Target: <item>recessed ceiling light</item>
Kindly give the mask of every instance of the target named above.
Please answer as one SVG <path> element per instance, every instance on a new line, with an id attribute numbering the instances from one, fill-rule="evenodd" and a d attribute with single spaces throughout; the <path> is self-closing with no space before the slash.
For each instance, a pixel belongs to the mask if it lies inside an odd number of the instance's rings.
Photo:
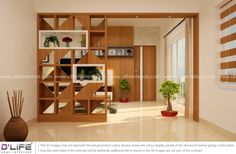
<path id="1" fill-rule="evenodd" d="M 139 16 L 136 16 L 137 19 Z"/>
<path id="2" fill-rule="evenodd" d="M 168 16 L 168 18 L 171 18 L 171 16 Z"/>

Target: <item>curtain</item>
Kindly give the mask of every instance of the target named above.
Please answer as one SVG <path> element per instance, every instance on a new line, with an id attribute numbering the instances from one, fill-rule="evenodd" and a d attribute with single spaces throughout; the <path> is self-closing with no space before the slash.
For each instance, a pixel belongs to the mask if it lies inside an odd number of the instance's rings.
<path id="1" fill-rule="evenodd" d="M 185 21 L 185 50 L 186 48 L 185 53 L 185 116 L 188 117 L 189 117 L 189 115 L 193 113 L 193 76 L 193 19 L 191 18 L 186 18 Z"/>

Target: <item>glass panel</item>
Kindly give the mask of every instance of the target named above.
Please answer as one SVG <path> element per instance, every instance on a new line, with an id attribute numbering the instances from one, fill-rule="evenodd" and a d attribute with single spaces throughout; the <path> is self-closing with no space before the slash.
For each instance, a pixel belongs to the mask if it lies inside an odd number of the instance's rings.
<path id="1" fill-rule="evenodd" d="M 175 43 L 171 45 L 171 72 L 172 80 L 175 80 L 177 75 L 177 66 L 176 68 L 177 62 L 177 44 Z"/>
<path id="2" fill-rule="evenodd" d="M 180 85 L 180 89 L 179 102 L 180 104 L 184 104 L 184 95 L 185 79 L 185 38 L 181 38 L 183 39 L 178 40 L 178 81 Z"/>

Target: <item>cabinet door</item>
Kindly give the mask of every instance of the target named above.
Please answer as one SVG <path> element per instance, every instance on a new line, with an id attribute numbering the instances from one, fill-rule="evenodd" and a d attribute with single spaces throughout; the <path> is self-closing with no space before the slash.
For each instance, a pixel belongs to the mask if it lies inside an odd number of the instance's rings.
<path id="1" fill-rule="evenodd" d="M 111 47 L 131 47 L 133 46 L 134 38 L 134 31 L 133 27 L 123 26 L 125 27 L 110 26 L 112 27 L 108 27 L 108 37 L 107 42 L 108 40 L 108 46 Z"/>
<path id="2" fill-rule="evenodd" d="M 120 27 L 120 43 L 119 45 L 124 47 L 128 47 L 133 46 L 134 38 L 133 40 L 134 32 L 134 31 L 133 27 Z"/>
<path id="3" fill-rule="evenodd" d="M 143 77 L 144 75 L 143 82 L 143 100 L 146 101 L 156 101 L 156 47 L 154 46 L 144 46 L 143 49 Z"/>

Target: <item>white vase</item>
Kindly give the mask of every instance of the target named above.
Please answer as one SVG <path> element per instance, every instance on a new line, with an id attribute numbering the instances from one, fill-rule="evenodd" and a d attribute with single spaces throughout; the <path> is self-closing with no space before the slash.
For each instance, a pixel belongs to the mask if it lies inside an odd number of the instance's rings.
<path id="1" fill-rule="evenodd" d="M 55 47 L 55 44 L 53 42 L 49 42 L 49 47 Z"/>

